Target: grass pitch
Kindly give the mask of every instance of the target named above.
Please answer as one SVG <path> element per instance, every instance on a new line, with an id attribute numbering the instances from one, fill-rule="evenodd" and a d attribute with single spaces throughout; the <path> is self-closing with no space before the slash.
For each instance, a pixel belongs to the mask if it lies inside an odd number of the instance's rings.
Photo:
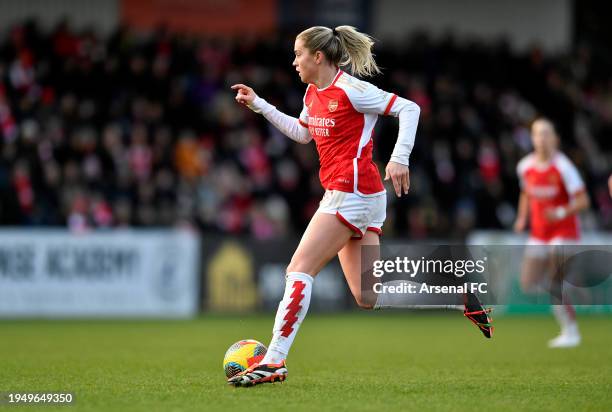
<path id="1" fill-rule="evenodd" d="M 612 410 L 612 318 L 604 316 L 581 317 L 579 321 L 584 340 L 581 347 L 568 350 L 549 350 L 545 343 L 558 332 L 552 316 L 502 317 L 495 319 L 496 329 L 493 340 L 485 340 L 473 325 L 458 313 L 361 313 L 334 315 L 310 314 L 302 326 L 289 358 L 289 378 L 285 383 L 247 388 L 231 388 L 226 385 L 221 363 L 225 351 L 234 341 L 251 337 L 268 344 L 273 315 L 241 316 L 204 316 L 194 321 L 14 321 L 0 321 L 0 392 L 64 391 L 74 393 L 75 405 L 58 407 L 40 406 L 44 410 L 114 411 L 119 410 L 149 411 L 328 410 L 340 411 L 433 410 L 449 411 L 480 410 L 597 411 Z M 0 410 L 13 410 L 14 406 L 0 405 Z"/>

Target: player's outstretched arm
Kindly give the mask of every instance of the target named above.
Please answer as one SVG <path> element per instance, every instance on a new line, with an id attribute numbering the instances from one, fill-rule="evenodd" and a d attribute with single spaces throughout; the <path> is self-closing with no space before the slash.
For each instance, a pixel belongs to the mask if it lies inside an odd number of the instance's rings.
<path id="1" fill-rule="evenodd" d="M 230 87 L 238 93 L 235 98 L 238 103 L 245 105 L 255 112 L 261 114 L 281 132 L 296 142 L 304 144 L 308 143 L 312 138 L 307 127 L 300 125 L 298 119 L 287 115 L 276 109 L 276 107 L 270 104 L 256 94 L 253 89 L 243 84 L 237 84 Z"/>

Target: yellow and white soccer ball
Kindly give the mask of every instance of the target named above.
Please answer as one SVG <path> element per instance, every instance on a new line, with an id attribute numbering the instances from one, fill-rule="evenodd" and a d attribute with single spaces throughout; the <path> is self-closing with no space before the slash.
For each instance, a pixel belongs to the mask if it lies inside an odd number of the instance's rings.
<path id="1" fill-rule="evenodd" d="M 253 364 L 261 361 L 268 350 L 263 344 L 255 340 L 249 339 L 245 339 L 237 342 L 230 346 L 226 353 L 223 361 L 223 365 L 226 376 L 228 379 L 247 369 Z"/>

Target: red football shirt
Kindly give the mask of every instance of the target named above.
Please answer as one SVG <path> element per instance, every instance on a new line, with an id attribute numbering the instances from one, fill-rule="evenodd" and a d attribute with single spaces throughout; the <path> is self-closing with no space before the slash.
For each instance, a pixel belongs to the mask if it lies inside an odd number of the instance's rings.
<path id="1" fill-rule="evenodd" d="M 382 90 L 367 82 L 358 79 L 340 70 L 332 83 L 323 89 L 319 89 L 311 83 L 307 88 L 304 98 L 304 106 L 299 119 L 301 125 L 308 128 L 315 141 L 320 161 L 319 177 L 324 188 L 328 190 L 336 190 L 364 195 L 373 195 L 381 193 L 385 190 L 377 167 L 372 160 L 373 143 L 372 138 L 373 130 L 379 115 L 397 114 L 392 109 L 397 96 Z"/>
<path id="2" fill-rule="evenodd" d="M 528 195 L 530 214 L 531 236 L 539 240 L 548 241 L 556 238 L 569 239 L 578 239 L 580 235 L 578 219 L 576 215 L 571 215 L 561 220 L 551 222 L 546 219 L 546 211 L 561 206 L 567 206 L 575 195 L 585 190 L 584 184 L 576 168 L 566 156 L 559 152 L 552 156 L 551 161 L 546 164 L 537 163 L 534 153 L 525 156 L 518 164 L 517 168 L 522 190 Z"/>

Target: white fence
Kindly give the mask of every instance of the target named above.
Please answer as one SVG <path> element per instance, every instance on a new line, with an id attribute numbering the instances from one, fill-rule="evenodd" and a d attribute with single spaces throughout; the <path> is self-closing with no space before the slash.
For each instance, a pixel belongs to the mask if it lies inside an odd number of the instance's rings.
<path id="1" fill-rule="evenodd" d="M 199 238 L 191 232 L 166 230 L 134 230 L 99 232 L 76 235 L 64 230 L 15 230 L 0 230 L 0 317 L 187 317 L 195 315 L 198 310 L 199 282 Z"/>

